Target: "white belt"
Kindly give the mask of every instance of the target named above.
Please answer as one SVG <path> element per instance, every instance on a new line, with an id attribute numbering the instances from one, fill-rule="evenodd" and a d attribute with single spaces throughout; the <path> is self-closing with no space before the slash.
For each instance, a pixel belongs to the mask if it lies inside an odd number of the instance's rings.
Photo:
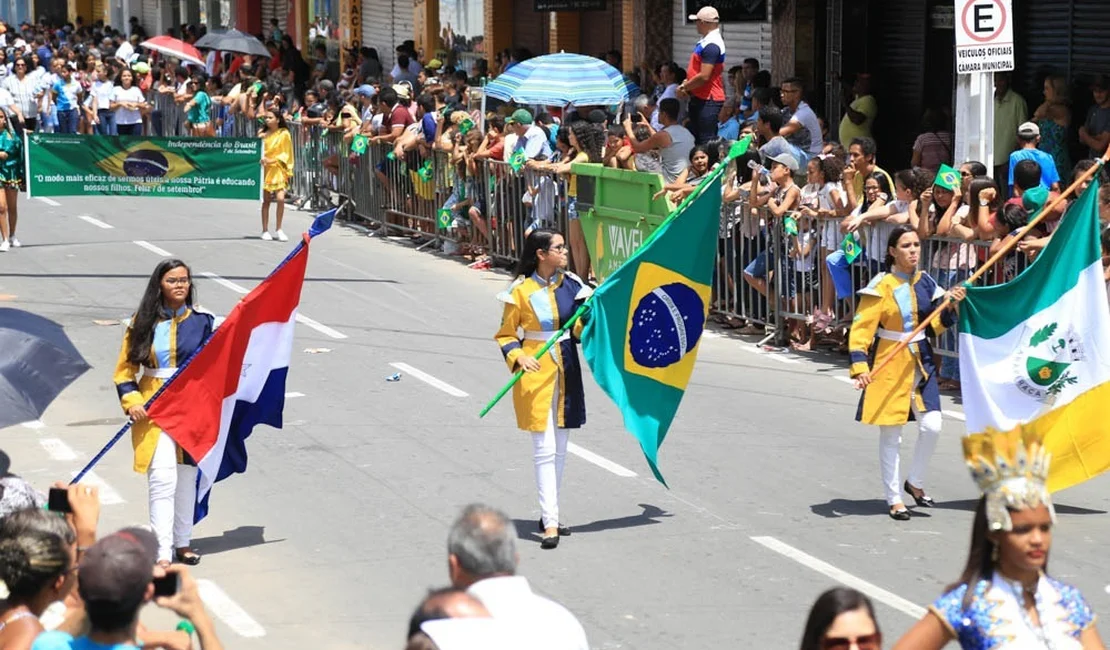
<path id="1" fill-rule="evenodd" d="M 895 341 L 903 341 L 908 335 L 908 333 L 891 331 L 883 328 L 879 328 L 876 333 L 876 336 L 883 339 Z M 908 341 L 909 343 L 921 341 L 925 339 L 925 335 L 924 332 L 919 332 L 918 334 Z"/>
<path id="2" fill-rule="evenodd" d="M 143 366 L 142 368 L 143 372 L 143 376 L 161 379 L 168 379 L 174 376 L 178 370 L 178 367 L 154 368 Z"/>
<path id="3" fill-rule="evenodd" d="M 553 337 L 558 332 L 540 331 L 524 331 L 523 340 L 547 341 Z M 563 334 L 557 341 L 561 341 L 569 339 L 570 337 L 569 331 Z"/>

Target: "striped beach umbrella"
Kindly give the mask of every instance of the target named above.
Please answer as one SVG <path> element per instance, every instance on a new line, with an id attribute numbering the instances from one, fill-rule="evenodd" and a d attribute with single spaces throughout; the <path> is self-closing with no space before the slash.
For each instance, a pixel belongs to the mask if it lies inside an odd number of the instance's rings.
<path id="1" fill-rule="evenodd" d="M 569 103 L 588 106 L 607 106 L 617 104 L 629 98 L 631 84 L 625 80 L 621 72 L 604 61 L 587 55 L 567 53 L 559 53 L 536 57 L 517 64 L 490 82 L 485 88 L 487 95 L 505 101 L 546 106 L 562 106 Z"/>

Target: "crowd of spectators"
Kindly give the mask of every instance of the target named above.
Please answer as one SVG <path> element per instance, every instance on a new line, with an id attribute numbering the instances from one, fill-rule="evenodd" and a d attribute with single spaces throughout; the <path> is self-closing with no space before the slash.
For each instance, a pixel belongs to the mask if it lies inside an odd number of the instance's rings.
<path id="1" fill-rule="evenodd" d="M 194 637 L 202 650 L 219 650 L 223 647 L 200 597 L 196 581 L 184 565 L 157 562 L 157 543 L 152 532 L 143 528 L 125 528 L 100 537 L 98 530 L 100 503 L 96 486 L 55 484 L 49 499 L 10 470 L 10 458 L 0 451 L 0 646 L 7 650 L 73 650 L 78 648 L 139 646 L 175 650 L 192 649 Z M 175 630 L 149 629 L 140 623 L 141 611 L 149 604 L 175 613 L 182 619 Z"/>
<path id="2" fill-rule="evenodd" d="M 807 103 L 806 81 L 793 76 L 772 87 L 771 75 L 752 57 L 720 74 L 728 95 L 716 115 L 717 137 L 707 137 L 701 106 L 698 128 L 690 128 L 688 72 L 672 61 L 641 65 L 627 75 L 644 90 L 620 109 L 612 106 L 519 106 L 486 98 L 483 116 L 480 85 L 533 56 L 526 49 L 512 49 L 464 62 L 459 51 L 419 52 L 410 40 L 395 46 L 395 64 L 388 70 L 371 46 L 345 53 L 341 70 L 323 40 L 311 41 L 307 58 L 275 24 L 263 35 L 270 59 L 208 50 L 204 69 L 144 50 L 142 28 L 133 19 L 125 33 L 104 25 L 6 26 L 0 36 L 0 104 L 14 128 L 83 133 L 186 133 L 198 136 L 259 135 L 258 118 L 269 111 L 282 114 L 297 137 L 297 157 L 323 170 L 337 189 L 344 173 L 372 176 L 387 212 L 425 216 L 409 228 L 421 237 L 439 227 L 479 269 L 491 266 L 490 247 L 510 255 L 533 227 L 566 225 L 575 272 L 590 280 L 592 263 L 577 214 L 573 162 L 589 162 L 660 175 L 667 199 L 681 201 L 717 163 L 733 141 L 750 134 L 758 151 L 727 170 L 717 293 L 750 291 L 746 311 L 783 309 L 791 317 L 792 344 L 800 350 L 826 344 L 844 348 L 854 290 L 882 269 L 884 234 L 897 223 L 913 223 L 928 241 L 924 267 L 945 287 L 960 282 L 1092 161 L 1071 165 L 1071 112 L 1066 80 L 1050 74 L 1044 81 L 1044 102 L 1030 115 L 1023 98 L 1009 87 L 1009 75 L 996 74 L 994 161 L 953 161 L 952 135 L 946 110 L 927 110 L 908 169 L 885 172 L 871 129 L 879 113 L 869 74 L 858 73 L 845 88 L 837 131 Z M 1110 83 L 1100 75 L 1090 86 L 1093 104 L 1076 136 L 1092 158 L 1110 144 Z M 1012 278 L 1044 245 L 1059 219 L 1058 213 L 1043 223 L 1040 237 L 1028 237 L 990 279 Z M 722 325 L 760 331 L 758 320 L 717 295 Z M 183 25 L 172 33 L 190 44 L 205 35 L 204 26 Z M 950 357 L 942 369 L 946 388 L 956 388 L 959 373 Z M 959 183 L 941 183 L 937 171 L 951 164 L 960 171 Z M 623 65 L 620 51 L 600 55 L 618 69 Z M 325 151 L 313 143 L 325 136 L 338 143 Z M 375 151 L 374 164 L 358 165 L 367 150 Z"/>

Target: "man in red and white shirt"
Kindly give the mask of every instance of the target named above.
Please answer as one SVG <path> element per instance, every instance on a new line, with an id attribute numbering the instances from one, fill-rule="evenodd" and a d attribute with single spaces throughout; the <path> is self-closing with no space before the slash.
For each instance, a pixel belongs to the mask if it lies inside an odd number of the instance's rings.
<path id="1" fill-rule="evenodd" d="M 694 15 L 689 15 L 689 20 L 696 22 L 697 31 L 702 37 L 693 50 L 687 69 L 686 79 L 678 88 L 679 98 L 689 98 L 688 110 L 689 130 L 693 132 L 697 144 L 703 144 L 717 135 L 717 119 L 725 99 L 723 76 L 725 60 L 725 45 L 719 29 L 719 12 L 711 6 L 705 6 Z"/>

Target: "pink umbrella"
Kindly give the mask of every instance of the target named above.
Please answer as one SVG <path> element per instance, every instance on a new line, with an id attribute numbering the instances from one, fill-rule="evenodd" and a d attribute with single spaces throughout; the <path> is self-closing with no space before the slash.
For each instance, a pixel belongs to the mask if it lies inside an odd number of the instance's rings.
<path id="1" fill-rule="evenodd" d="M 155 51 L 167 56 L 179 59 L 183 61 L 203 67 L 205 63 L 204 57 L 197 48 L 179 39 L 164 35 L 152 38 L 141 43 L 140 47 Z"/>

